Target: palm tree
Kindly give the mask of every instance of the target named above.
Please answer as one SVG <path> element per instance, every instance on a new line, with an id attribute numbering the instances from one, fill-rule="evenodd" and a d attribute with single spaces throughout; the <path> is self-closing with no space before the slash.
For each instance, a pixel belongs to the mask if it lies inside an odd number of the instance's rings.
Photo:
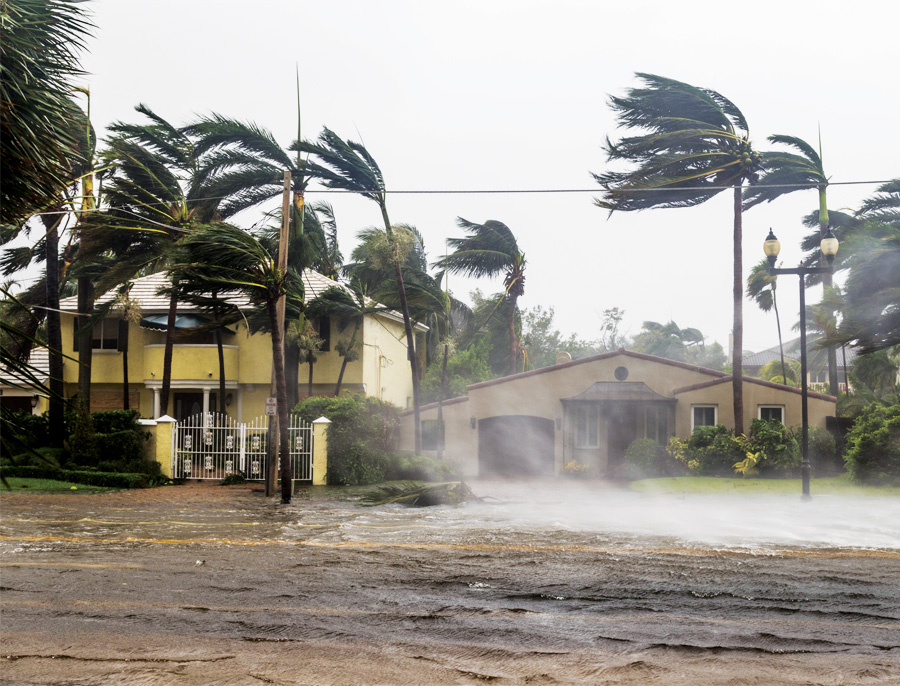
<path id="1" fill-rule="evenodd" d="M 767 152 L 762 154 L 764 170 L 760 177 L 760 184 L 745 189 L 743 209 L 748 209 L 763 202 L 771 202 L 777 198 L 795 191 L 816 188 L 818 193 L 819 207 L 817 215 L 819 238 L 816 242 L 816 252 L 819 256 L 820 266 L 825 266 L 825 259 L 818 247 L 818 242 L 829 230 L 829 219 L 827 205 L 827 193 L 828 179 L 825 173 L 821 155 L 809 144 L 797 137 L 785 135 L 773 135 L 768 138 L 771 143 L 782 144 L 797 150 L 801 154 L 779 151 Z M 833 345 L 827 348 L 827 358 L 830 394 L 837 396 L 838 384 L 836 349 Z M 824 272 L 821 279 L 827 288 L 832 286 L 833 281 L 831 272 Z M 818 145 L 821 152 L 821 137 Z"/>
<path id="2" fill-rule="evenodd" d="M 280 446 L 280 473 L 283 503 L 290 503 L 292 474 L 289 451 L 289 415 L 285 379 L 283 333 L 277 324 L 276 306 L 279 299 L 303 300 L 302 283 L 293 271 L 279 269 L 277 258 L 254 236 L 231 225 L 220 223 L 206 226 L 186 237 L 182 244 L 183 253 L 182 260 L 173 270 L 183 287 L 193 291 L 212 290 L 226 290 L 245 294 L 256 305 L 265 309 L 268 316 L 272 343 L 273 369 L 275 378 Z"/>
<path id="3" fill-rule="evenodd" d="M 598 206 L 611 211 L 632 211 L 653 208 L 690 207 L 703 203 L 725 189 L 733 190 L 733 383 L 734 429 L 736 434 L 743 434 L 742 356 L 743 336 L 742 306 L 743 290 L 742 265 L 742 215 L 741 188 L 745 182 L 754 183 L 762 166 L 760 155 L 752 149 L 746 118 L 733 103 L 718 92 L 652 74 L 636 73 L 646 87 L 630 89 L 625 97 L 611 97 L 610 101 L 621 127 L 642 130 L 640 135 L 626 137 L 616 144 L 607 139 L 605 149 L 610 161 L 620 160 L 636 165 L 626 172 L 612 171 L 593 176 L 605 191 L 603 198 L 595 201 Z"/>
<path id="4" fill-rule="evenodd" d="M 292 149 L 315 156 L 318 162 L 306 162 L 303 169 L 321 181 L 326 187 L 355 192 L 376 203 L 381 211 L 384 228 L 385 244 L 384 257 L 393 269 L 397 292 L 403 318 L 412 377 L 415 436 L 415 454 L 421 454 L 421 434 L 419 404 L 419 375 L 414 336 L 402 271 L 402 265 L 405 258 L 403 235 L 395 233 L 387 211 L 385 182 L 380 168 L 374 158 L 362 144 L 352 141 L 345 141 L 325 126 L 316 143 L 299 140 L 292 145 Z"/>
<path id="5" fill-rule="evenodd" d="M 453 273 L 458 273 L 473 277 L 490 277 L 503 274 L 504 293 L 507 306 L 507 326 L 509 338 L 510 364 L 510 374 L 517 373 L 518 349 L 518 340 L 515 327 L 515 315 L 518 298 L 524 294 L 526 256 L 520 249 L 513 233 L 504 223 L 491 219 L 482 224 L 473 223 L 459 216 L 456 223 L 469 234 L 462 238 L 451 238 L 447 240 L 453 252 L 436 262 L 435 266 Z"/>
<path id="6" fill-rule="evenodd" d="M 776 291 L 777 287 L 777 276 L 769 274 L 767 260 L 763 259 L 753 267 L 747 280 L 747 296 L 754 300 L 764 313 L 774 309 L 777 327 L 782 373 L 782 378 L 787 378 L 779 312 L 777 305 Z"/>

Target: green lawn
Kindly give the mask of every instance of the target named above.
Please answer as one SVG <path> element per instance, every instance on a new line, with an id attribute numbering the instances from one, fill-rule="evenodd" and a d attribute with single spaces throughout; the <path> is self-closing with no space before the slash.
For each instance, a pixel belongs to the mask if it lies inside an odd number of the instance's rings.
<path id="1" fill-rule="evenodd" d="M 644 493 L 679 494 L 684 493 L 736 493 L 801 494 L 801 479 L 769 479 L 702 477 L 670 477 L 634 481 L 629 484 L 629 490 Z M 878 487 L 861 485 L 851 481 L 847 474 L 838 477 L 820 478 L 812 478 L 810 488 L 810 494 L 847 495 L 900 496 L 900 487 Z"/>
<path id="2" fill-rule="evenodd" d="M 6 479 L 13 492 L 35 492 L 39 493 L 54 492 L 81 493 L 92 493 L 119 490 L 111 488 L 72 483 L 73 482 L 44 479 L 10 477 Z M 10 492 L 0 483 L 0 492 Z"/>

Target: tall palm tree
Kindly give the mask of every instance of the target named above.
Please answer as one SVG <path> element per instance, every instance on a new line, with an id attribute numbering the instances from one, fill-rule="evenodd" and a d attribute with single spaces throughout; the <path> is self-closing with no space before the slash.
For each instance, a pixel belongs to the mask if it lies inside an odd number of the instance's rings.
<path id="1" fill-rule="evenodd" d="M 821 153 L 821 138 L 819 142 L 819 152 L 801 138 L 785 135 L 772 135 L 767 139 L 772 143 L 785 145 L 796 150 L 801 154 L 781 151 L 766 152 L 762 154 L 764 168 L 758 185 L 744 189 L 744 201 L 743 206 L 745 210 L 763 202 L 769 202 L 794 191 L 815 188 L 818 194 L 818 205 L 817 221 L 819 232 L 819 241 L 829 230 L 829 218 L 827 206 L 827 193 L 828 179 L 825 173 Z M 830 393 L 836 396 L 838 392 L 838 382 L 836 352 L 836 346 L 828 346 L 827 357 Z M 826 288 L 833 285 L 832 273 L 826 272 L 821 275 Z M 825 266 L 825 258 L 818 249 L 818 241 L 816 241 L 816 251 L 819 256 L 820 266 Z"/>
<path id="2" fill-rule="evenodd" d="M 518 340 L 515 327 L 515 317 L 518 298 L 524 294 L 526 260 L 512 232 L 507 225 L 499 221 L 489 220 L 482 224 L 474 223 L 458 216 L 457 224 L 468 233 L 464 238 L 448 238 L 448 244 L 454 251 L 436 262 L 435 266 L 453 273 L 458 273 L 473 277 L 491 277 L 503 274 L 504 293 L 507 306 L 507 326 L 509 338 L 510 364 L 510 374 L 517 373 L 518 351 Z"/>
<path id="3" fill-rule="evenodd" d="M 284 296 L 291 300 L 303 300 L 303 283 L 293 271 L 279 269 L 277 258 L 254 236 L 234 226 L 219 223 L 206 226 L 186 237 L 182 244 L 182 261 L 173 268 L 179 282 L 190 291 L 223 290 L 242 293 L 248 296 L 252 302 L 265 309 L 269 319 L 272 345 L 273 369 L 275 378 L 280 446 L 280 473 L 283 503 L 290 503 L 292 473 L 289 451 L 289 425 L 284 363 L 283 332 L 277 325 L 277 301 Z"/>
<path id="4" fill-rule="evenodd" d="M 610 211 L 632 211 L 653 208 L 690 207 L 703 203 L 723 190 L 731 189 L 733 193 L 733 397 L 735 434 L 743 434 L 742 351 L 743 342 L 742 213 L 741 188 L 745 182 L 754 183 L 762 166 L 760 154 L 753 150 L 745 117 L 732 102 L 714 90 L 696 87 L 672 79 L 645 73 L 636 73 L 646 87 L 630 89 L 625 97 L 611 97 L 610 101 L 621 127 L 643 131 L 638 135 L 626 137 L 614 145 L 608 138 L 605 147 L 609 161 L 623 161 L 635 165 L 630 170 L 605 172 L 593 176 L 606 192 L 595 204 Z"/>
<path id="5" fill-rule="evenodd" d="M 402 271 L 402 264 L 405 258 L 402 233 L 397 237 L 387 211 L 385 182 L 380 168 L 374 158 L 362 144 L 352 141 L 345 141 L 325 126 L 315 143 L 299 139 L 291 147 L 299 152 L 313 155 L 317 161 L 304 163 L 304 170 L 321 181 L 326 187 L 358 193 L 377 204 L 382 216 L 387 252 L 393 255 L 389 260 L 392 266 L 404 324 L 412 379 L 415 434 L 415 454 L 421 453 L 421 433 L 419 403 L 419 377 L 415 341 Z"/>
<path id="6" fill-rule="evenodd" d="M 780 358 L 783 378 L 787 378 L 781 328 L 776 294 L 777 284 L 777 276 L 769 274 L 767 260 L 763 259 L 752 268 L 747 280 L 747 296 L 754 300 L 764 313 L 774 309 L 779 341 Z"/>

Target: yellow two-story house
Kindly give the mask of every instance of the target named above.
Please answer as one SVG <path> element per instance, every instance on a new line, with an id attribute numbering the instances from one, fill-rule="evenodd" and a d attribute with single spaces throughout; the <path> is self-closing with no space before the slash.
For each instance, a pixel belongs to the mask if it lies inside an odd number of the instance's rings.
<path id="1" fill-rule="evenodd" d="M 204 316 L 193 304 L 179 304 L 172 363 L 171 386 L 167 414 L 179 420 L 204 412 L 226 411 L 235 421 L 246 421 L 264 414 L 266 398 L 271 396 L 272 368 L 271 337 L 265 333 L 251 334 L 245 319 L 223 330 L 225 394 L 220 398 L 219 359 L 214 333 L 203 328 Z M 159 417 L 169 298 L 159 292 L 170 285 L 165 272 L 134 279 L 129 297 L 140 307 L 140 321 L 124 325 L 122 314 L 113 306 L 93 328 L 91 380 L 91 411 L 122 409 L 124 405 L 124 361 L 127 357 L 129 406 L 148 418 Z M 403 321 L 400 313 L 384 311 L 366 315 L 357 337 L 360 358 L 347 364 L 340 392 L 351 392 L 384 400 L 402 408 L 411 407 L 412 386 Z M 323 348 L 313 366 L 313 395 L 334 395 L 343 359 L 334 348 L 338 340 L 352 336 L 353 324 L 342 330 L 336 317 L 317 321 Z M 65 397 L 77 394 L 78 368 L 77 332 L 79 327 L 76 297 L 61 301 L 64 363 Z M 339 283 L 308 269 L 303 274 L 306 302 Z M 245 298 L 238 296 L 227 299 L 249 317 L 254 306 Z M 300 365 L 300 399 L 307 396 L 308 365 Z M 97 309 L 114 302 L 115 292 L 108 292 L 96 298 Z M 422 349 L 426 327 L 416 327 L 417 346 Z M 45 399 L 35 402 L 34 413 L 47 409 Z M 46 355 L 34 353 L 33 358 L 45 364 Z"/>

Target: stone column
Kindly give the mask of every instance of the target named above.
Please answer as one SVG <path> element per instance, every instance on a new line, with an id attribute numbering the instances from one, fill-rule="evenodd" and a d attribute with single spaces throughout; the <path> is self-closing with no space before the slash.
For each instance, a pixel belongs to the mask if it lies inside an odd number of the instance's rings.
<path id="1" fill-rule="evenodd" d="M 326 485 L 327 463 L 327 428 L 331 423 L 326 417 L 320 417 L 312 422 L 313 430 L 313 458 L 312 485 Z"/>

